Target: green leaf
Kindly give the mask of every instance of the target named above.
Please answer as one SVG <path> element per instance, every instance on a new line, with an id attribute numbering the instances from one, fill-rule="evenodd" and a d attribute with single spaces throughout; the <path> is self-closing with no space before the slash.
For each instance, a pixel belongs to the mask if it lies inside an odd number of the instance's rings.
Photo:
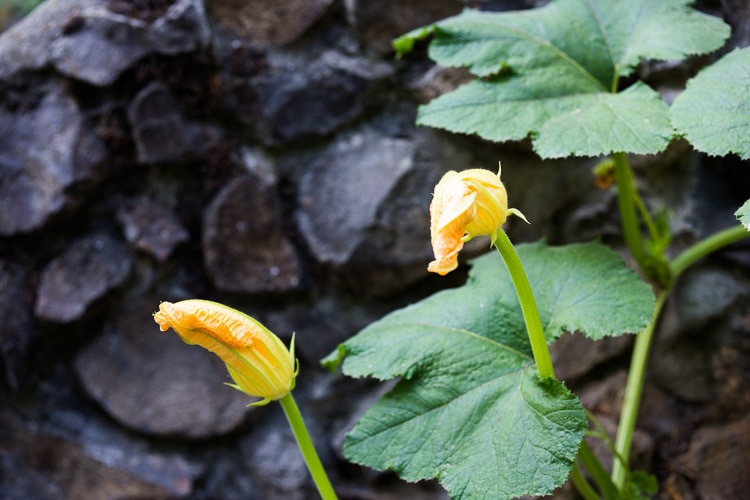
<path id="1" fill-rule="evenodd" d="M 736 218 L 740 221 L 743 226 L 750 231 L 750 200 L 747 200 L 735 213 Z"/>
<path id="2" fill-rule="evenodd" d="M 459 132 L 473 133 L 494 141 L 517 140 L 531 134 L 535 149 L 544 158 L 578 155 L 590 156 L 616 152 L 656 153 L 664 149 L 675 134 L 669 120 L 668 108 L 654 91 L 641 83 L 615 96 L 620 76 L 628 76 L 640 62 L 646 58 L 672 60 L 716 50 L 729 35 L 729 28 L 723 21 L 688 8 L 689 0 L 636 0 L 625 2 L 618 0 L 557 0 L 539 9 L 516 12 L 494 13 L 469 10 L 420 31 L 416 30 L 399 39 L 400 47 L 411 48 L 406 41 L 422 38 L 431 31 L 434 36 L 429 48 L 430 57 L 443 66 L 467 66 L 471 72 L 486 80 L 473 82 L 422 107 L 417 123 Z"/>
<path id="3" fill-rule="evenodd" d="M 378 469 L 391 469 L 408 481 L 437 478 L 454 497 L 510 498 L 524 494 L 546 494 L 564 482 L 571 468 L 587 425 L 581 404 L 559 381 L 542 382 L 537 375 L 519 303 L 500 255 L 492 253 L 475 260 L 466 285 L 438 293 L 418 303 L 384 317 L 344 343 L 323 362 L 331 368 L 343 361 L 342 370 L 351 377 L 372 376 L 382 380 L 402 377 L 397 386 L 362 417 L 345 441 L 344 452 L 348 459 Z M 650 319 L 654 301 L 649 287 L 612 251 L 598 242 L 554 248 L 542 243 L 516 247 L 535 293 L 549 342 L 567 330 L 579 330 L 593 338 L 641 330 Z"/>
<path id="4" fill-rule="evenodd" d="M 734 50 L 703 70 L 695 77 L 688 81 L 686 90 L 675 99 L 671 110 L 673 123 L 678 132 L 684 134 L 687 139 L 697 149 L 712 155 L 723 155 L 734 153 L 745 159 L 750 159 L 750 47 Z"/>
<path id="5" fill-rule="evenodd" d="M 419 109 L 417 124 L 447 129 L 455 132 L 475 134 L 492 141 L 521 140 L 531 133 L 535 151 L 543 158 L 575 156 L 594 156 L 621 151 L 643 154 L 658 152 L 666 148 L 673 136 L 668 114 L 668 107 L 656 92 L 640 82 L 617 94 L 603 92 L 591 93 L 572 93 L 563 96 L 545 95 L 545 89 L 537 89 L 520 75 L 488 81 L 475 80 L 448 94 L 441 96 Z"/>

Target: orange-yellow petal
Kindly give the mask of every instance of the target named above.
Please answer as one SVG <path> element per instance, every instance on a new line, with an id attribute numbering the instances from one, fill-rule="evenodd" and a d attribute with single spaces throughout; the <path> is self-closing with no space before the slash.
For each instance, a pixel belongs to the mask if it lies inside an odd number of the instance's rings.
<path id="1" fill-rule="evenodd" d="M 458 264 L 457 257 L 464 244 L 463 238 L 465 233 L 465 228 L 474 216 L 476 210 L 473 204 L 477 194 L 472 192 L 455 171 L 449 171 L 436 186 L 433 200 L 430 206 L 431 222 L 431 233 L 432 245 L 435 258 L 428 266 L 428 271 L 444 275 L 456 268 Z"/>
<path id="2" fill-rule="evenodd" d="M 195 299 L 174 303 L 162 302 L 158 312 L 153 316 L 163 332 L 171 328 L 187 343 L 200 345 L 219 356 L 226 365 L 233 379 L 242 390 L 250 395 L 270 400 L 280 399 L 293 389 L 295 376 L 293 355 L 279 338 L 254 319 L 236 310 L 215 302 Z"/>
<path id="3" fill-rule="evenodd" d="M 447 172 L 436 185 L 430 209 L 431 221 L 431 238 L 435 260 L 428 265 L 428 271 L 444 275 L 456 268 L 458 264 L 458 254 L 463 247 L 464 242 L 476 236 L 490 236 L 493 243 L 496 234 L 505 221 L 509 212 L 507 205 L 507 193 L 500 179 L 500 171 L 496 174 L 484 169 L 469 169 L 461 172 L 451 171 Z"/>
<path id="4" fill-rule="evenodd" d="M 492 236 L 503 225 L 507 217 L 508 210 L 506 189 L 500 180 L 499 175 L 483 169 L 470 169 L 461 172 L 461 178 L 477 195 L 475 203 L 476 209 L 475 216 L 466 228 L 466 233 L 471 236 Z"/>

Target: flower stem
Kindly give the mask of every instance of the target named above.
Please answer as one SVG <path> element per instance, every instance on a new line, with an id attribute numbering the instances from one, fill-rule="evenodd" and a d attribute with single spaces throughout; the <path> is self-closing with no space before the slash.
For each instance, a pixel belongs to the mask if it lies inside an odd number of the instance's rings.
<path id="1" fill-rule="evenodd" d="M 676 277 L 689 266 L 711 253 L 723 247 L 746 238 L 750 237 L 750 232 L 741 225 L 737 225 L 721 231 L 710 236 L 700 241 L 686 250 L 673 260 L 670 266 L 674 277 Z"/>
<path id="2" fill-rule="evenodd" d="M 623 488 L 629 469 L 629 459 L 633 435 L 644 384 L 647 361 L 653 336 L 660 313 L 668 295 L 668 290 L 663 290 L 657 298 L 651 321 L 647 327 L 637 335 L 631 361 L 615 443 L 615 455 L 612 466 L 612 480 L 619 490 Z"/>
<path id="3" fill-rule="evenodd" d="M 323 500 L 335 500 L 337 497 L 326 473 L 315 450 L 312 442 L 297 405 L 291 394 L 291 392 L 279 400 L 289 422 L 297 442 L 306 464 L 317 487 L 319 494 Z"/>
<path id="4" fill-rule="evenodd" d="M 504 261 L 512 279 L 522 310 L 539 376 L 543 379 L 555 378 L 554 370 L 537 306 L 530 284 L 522 264 L 513 246 L 505 232 L 500 228 L 497 232 L 496 246 Z"/>

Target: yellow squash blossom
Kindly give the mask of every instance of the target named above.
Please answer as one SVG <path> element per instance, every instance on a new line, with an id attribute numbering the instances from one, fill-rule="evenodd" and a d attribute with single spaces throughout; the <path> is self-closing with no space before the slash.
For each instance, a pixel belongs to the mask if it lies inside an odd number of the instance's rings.
<path id="1" fill-rule="evenodd" d="M 500 179 L 500 169 L 496 175 L 486 169 L 469 169 L 461 172 L 451 171 L 447 172 L 436 185 L 430 209 L 431 221 L 431 238 L 435 260 L 429 264 L 428 271 L 444 275 L 458 267 L 458 254 L 465 242 L 476 236 L 490 236 L 493 245 L 498 231 L 510 213 L 522 216 L 517 210 L 507 208 L 507 192 Z"/>
<path id="2" fill-rule="evenodd" d="M 254 319 L 236 310 L 218 303 L 199 299 L 192 299 L 173 303 L 163 301 L 154 317 L 162 332 L 172 328 L 186 343 L 199 345 L 218 355 L 226 365 L 229 373 L 239 389 L 251 396 L 263 398 L 258 404 L 265 404 L 273 400 L 277 400 L 289 394 L 295 383 L 295 363 L 293 351 L 293 340 L 291 352 L 279 338 Z"/>

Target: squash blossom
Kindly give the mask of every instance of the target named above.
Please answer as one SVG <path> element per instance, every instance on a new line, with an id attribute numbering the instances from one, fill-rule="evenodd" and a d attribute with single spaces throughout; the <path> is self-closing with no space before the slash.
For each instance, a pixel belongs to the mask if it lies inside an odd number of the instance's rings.
<path id="1" fill-rule="evenodd" d="M 153 315 L 162 332 L 172 328 L 186 343 L 199 345 L 219 356 L 225 364 L 236 385 L 231 386 L 251 396 L 263 398 L 263 400 L 253 404 L 260 405 L 283 398 L 294 388 L 296 378 L 293 340 L 290 352 L 279 338 L 254 319 L 236 310 L 218 303 L 199 299 L 191 299 L 175 303 L 161 302 L 158 312 Z"/>
<path id="2" fill-rule="evenodd" d="M 428 265 L 428 271 L 444 275 L 458 267 L 458 254 L 465 242 L 476 236 L 489 236 L 493 245 L 501 227 L 510 213 L 516 214 L 526 220 L 521 213 L 514 209 L 508 209 L 506 189 L 500 179 L 500 168 L 496 174 L 484 169 L 469 169 L 461 172 L 449 171 L 441 179 L 436 186 L 430 207 L 431 225 L 431 239 L 435 260 Z"/>

